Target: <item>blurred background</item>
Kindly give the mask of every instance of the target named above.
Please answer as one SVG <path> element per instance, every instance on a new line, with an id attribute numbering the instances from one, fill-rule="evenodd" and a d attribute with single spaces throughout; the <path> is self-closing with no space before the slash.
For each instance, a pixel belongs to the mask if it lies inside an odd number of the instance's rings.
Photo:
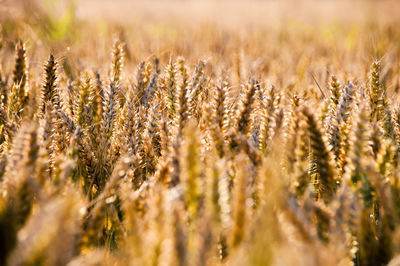
<path id="1" fill-rule="evenodd" d="M 255 0 L 251 1 L 235 0 L 155 0 L 148 1 L 130 0 L 1 0 L 0 6 L 2 29 L 3 34 L 15 30 L 19 30 L 18 25 L 12 25 L 14 20 L 20 19 L 19 24 L 29 24 L 34 31 L 44 31 L 37 34 L 45 34 L 49 41 L 78 38 L 79 22 L 90 22 L 96 24 L 100 27 L 104 24 L 120 24 L 126 26 L 141 22 L 137 27 L 146 27 L 146 25 L 161 23 L 185 23 L 185 25 L 199 26 L 205 23 L 214 23 L 240 31 L 253 27 L 280 27 L 294 22 L 308 24 L 312 27 L 322 23 L 354 23 L 367 20 L 378 23 L 392 22 L 394 20 L 400 21 L 398 14 L 400 7 L 399 1 L 371 1 L 349 0 L 335 1 L 313 0 L 285 0 L 281 1 L 271 0 Z"/>
<path id="2" fill-rule="evenodd" d="M 325 64 L 333 72 L 335 67 L 348 68 L 345 73 L 360 74 L 365 72 L 362 66 L 377 58 L 388 60 L 398 53 L 399 48 L 393 45 L 400 38 L 398 33 L 400 1 L 325 1 L 319 0 L 255 1 L 179 0 L 169 1 L 163 0 L 141 1 L 117 0 L 2 0 L 0 6 L 0 37 L 3 42 L 4 59 L 13 54 L 16 40 L 21 39 L 26 40 L 31 56 L 31 65 L 42 65 L 50 50 L 74 70 L 94 66 L 101 62 L 109 62 L 112 39 L 119 38 L 126 44 L 127 66 L 133 68 L 142 60 L 155 56 L 165 63 L 172 57 L 183 55 L 189 62 L 204 58 L 212 62 L 223 62 L 227 65 L 234 65 L 235 55 L 244 55 L 245 61 L 253 62 L 249 68 L 257 72 L 267 74 L 275 64 L 291 66 L 283 70 L 296 77 L 306 65 L 318 67 Z M 289 86 L 283 81 L 269 77 L 282 86 Z M 353 64 L 345 66 L 341 63 L 345 60 L 353 60 Z"/>

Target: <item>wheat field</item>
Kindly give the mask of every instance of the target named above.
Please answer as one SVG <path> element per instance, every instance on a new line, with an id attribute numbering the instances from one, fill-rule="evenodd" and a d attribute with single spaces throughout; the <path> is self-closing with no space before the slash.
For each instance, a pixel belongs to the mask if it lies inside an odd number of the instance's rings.
<path id="1" fill-rule="evenodd" d="M 209 1 L 5 0 L 0 3 L 0 265 L 322 265 L 400 265 L 400 30 L 399 3 L 395 1 Z"/>

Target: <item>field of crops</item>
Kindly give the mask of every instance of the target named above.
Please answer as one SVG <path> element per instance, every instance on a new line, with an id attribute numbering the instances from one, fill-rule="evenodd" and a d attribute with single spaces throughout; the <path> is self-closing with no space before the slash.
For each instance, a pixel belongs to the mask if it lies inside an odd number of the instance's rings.
<path id="1" fill-rule="evenodd" d="M 400 265 L 400 15 L 400 4 L 395 1 L 209 1 L 6 0 L 0 2 L 0 265 L 261 265 Z"/>

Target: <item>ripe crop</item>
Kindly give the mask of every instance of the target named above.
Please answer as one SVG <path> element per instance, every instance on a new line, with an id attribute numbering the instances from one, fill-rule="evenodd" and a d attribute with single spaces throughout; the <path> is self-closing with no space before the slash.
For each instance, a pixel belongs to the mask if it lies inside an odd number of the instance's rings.
<path id="1" fill-rule="evenodd" d="M 106 24 L 75 16 L 75 7 L 72 3 L 59 18 L 37 1 L 17 1 L 3 8 L 0 23 L 0 265 L 398 265 L 400 250 L 400 114 L 398 93 L 400 88 L 400 26 L 395 17 L 356 18 L 317 25 L 312 22 L 283 20 L 283 24 L 265 25 L 259 21 L 227 26 L 219 20 L 207 23 L 183 17 L 175 21 L 162 16 L 154 21 L 144 15 L 121 23 L 107 17 Z M 185 3 L 173 2 L 176 7 Z"/>

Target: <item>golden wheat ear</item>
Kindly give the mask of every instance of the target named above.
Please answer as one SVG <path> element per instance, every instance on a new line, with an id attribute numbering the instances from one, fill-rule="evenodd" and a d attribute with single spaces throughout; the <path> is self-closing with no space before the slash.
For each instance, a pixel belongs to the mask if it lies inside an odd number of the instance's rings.
<path id="1" fill-rule="evenodd" d="M 148 101 L 150 97 L 149 86 L 154 86 L 154 84 L 149 84 L 154 81 L 151 80 L 151 75 L 152 65 L 143 61 L 139 64 L 136 77 L 136 82 L 133 93 L 134 93 L 134 97 L 135 101 L 137 101 L 142 105 L 148 104 Z"/>
<path id="2" fill-rule="evenodd" d="M 178 107 L 177 81 L 177 69 L 176 64 L 170 62 L 167 67 L 165 71 L 165 101 L 167 106 L 168 114 L 168 118 L 172 120 L 175 118 Z"/>
<path id="3" fill-rule="evenodd" d="M 57 77 L 56 73 L 57 67 L 57 63 L 55 60 L 54 56 L 51 54 L 44 68 L 45 68 L 45 77 L 44 82 L 41 93 L 41 107 L 40 109 L 43 116 L 46 110 L 46 106 L 54 104 L 55 105 L 59 105 L 59 98 L 57 94 L 58 94 L 56 86 L 57 86 Z"/>
<path id="4" fill-rule="evenodd" d="M 320 130 L 314 117 L 308 109 L 304 109 L 303 114 L 305 115 L 307 126 L 307 131 L 309 135 L 310 145 L 310 164 L 309 173 L 311 181 L 314 185 L 315 189 L 315 195 L 316 199 L 322 199 L 326 202 L 330 202 L 334 194 L 336 186 L 337 186 L 334 174 L 333 168 L 332 168 L 330 155 L 327 149 Z"/>
<path id="5" fill-rule="evenodd" d="M 183 58 L 179 58 L 177 62 L 181 80 L 180 84 L 178 88 L 178 111 L 175 124 L 178 132 L 178 134 L 182 134 L 182 132 L 184 128 L 190 117 L 189 114 L 189 103 L 190 99 L 189 82 L 189 77 L 185 62 Z"/>
<path id="6" fill-rule="evenodd" d="M 365 163 L 369 156 L 368 143 L 368 117 L 369 113 L 367 108 L 365 106 L 361 106 L 357 111 L 357 116 L 353 116 L 353 120 L 354 125 L 349 137 L 350 146 L 346 160 L 346 165 L 344 178 L 352 187 L 357 186 L 361 179 L 364 174 L 365 168 Z"/>
<path id="7" fill-rule="evenodd" d="M 89 73 L 86 73 L 82 80 L 81 85 L 79 89 L 79 97 L 77 105 L 76 116 L 76 124 L 82 128 L 85 129 L 93 124 L 94 120 L 94 116 L 92 106 L 93 102 L 92 101 L 93 99 L 91 93 L 92 89 L 91 80 L 88 74 Z"/>
<path id="8" fill-rule="evenodd" d="M 201 109 L 201 96 L 203 93 L 205 88 L 205 84 L 206 80 L 204 72 L 206 66 L 206 62 L 204 60 L 200 60 L 196 67 L 194 72 L 193 77 L 189 85 L 189 95 L 188 99 L 189 109 L 189 113 L 191 117 L 195 117 L 196 119 L 200 119 L 201 113 L 200 115 Z"/>
<path id="9" fill-rule="evenodd" d="M 25 44 L 21 41 L 19 41 L 16 46 L 15 62 L 12 79 L 13 84 L 12 85 L 10 99 L 9 108 L 10 116 L 11 114 L 17 118 L 21 116 L 23 110 L 27 103 L 29 98 L 28 91 L 28 65 Z"/>
<path id="10" fill-rule="evenodd" d="M 243 99 L 241 103 L 240 112 L 238 117 L 237 126 L 237 131 L 241 134 L 247 136 L 251 127 L 251 116 L 253 105 L 255 101 L 255 96 L 257 91 L 258 85 L 257 86 L 258 82 L 254 79 L 251 79 L 249 83 L 246 87 L 246 91 L 244 95 L 243 94 Z"/>
<path id="11" fill-rule="evenodd" d="M 262 154 L 266 155 L 268 150 L 268 145 L 272 137 L 274 127 L 280 126 L 276 118 L 277 113 L 277 109 L 279 105 L 280 97 L 279 93 L 277 93 L 276 89 L 272 86 L 269 90 L 266 97 L 264 91 L 259 85 L 258 93 L 260 97 L 257 97 L 258 103 L 258 111 L 260 115 L 258 138 L 258 147 Z"/>
<path id="12" fill-rule="evenodd" d="M 116 124 L 118 120 L 119 111 L 118 96 L 117 97 L 118 90 L 115 86 L 111 84 L 108 91 L 106 93 L 103 105 L 104 107 L 104 112 L 101 123 L 101 139 L 102 145 L 99 151 L 99 164 L 108 164 L 112 162 L 113 152 L 110 148 L 114 146 L 112 140 L 115 134 Z M 102 185 L 104 185 L 105 179 L 109 176 L 111 172 L 110 165 L 101 169 L 102 175 Z"/>
<path id="13" fill-rule="evenodd" d="M 22 89 L 24 89 L 27 84 L 28 80 L 28 65 L 25 44 L 21 41 L 19 41 L 16 46 L 15 51 L 15 64 L 13 72 L 13 76 L 12 79 L 14 84 L 19 84 Z"/>
<path id="14" fill-rule="evenodd" d="M 381 74 L 381 61 L 375 61 L 371 66 L 369 90 L 370 105 L 371 111 L 372 109 L 371 115 L 371 119 L 381 120 L 383 117 L 383 113 L 386 106 L 386 89 L 381 82 L 380 78 Z"/>
<path id="15" fill-rule="evenodd" d="M 331 76 L 331 79 L 329 84 L 330 94 L 330 100 L 335 106 L 339 104 L 339 102 L 341 95 L 341 91 L 340 84 L 337 79 L 336 76 Z"/>
<path id="16" fill-rule="evenodd" d="M 229 122 L 228 119 L 228 115 L 230 102 L 229 85 L 228 75 L 227 71 L 223 71 L 220 80 L 220 84 L 216 86 L 215 90 L 214 99 L 214 107 L 213 105 L 214 111 L 215 121 L 222 135 L 226 135 Z"/>
<path id="17" fill-rule="evenodd" d="M 337 109 L 337 118 L 339 122 L 340 137 L 340 141 L 339 154 L 336 160 L 338 168 L 338 174 L 340 177 L 344 174 L 347 161 L 347 155 L 349 150 L 350 144 L 350 134 L 351 128 L 353 124 L 352 114 L 352 110 L 354 106 L 356 98 L 356 89 L 352 83 L 348 82 L 343 88 Z"/>
<path id="18" fill-rule="evenodd" d="M 340 98 L 341 89 L 340 84 L 337 80 L 335 76 L 332 76 L 329 85 L 330 92 L 330 96 L 327 109 L 328 108 L 324 122 L 325 134 L 328 140 L 328 149 L 334 156 L 335 162 L 339 156 L 340 152 L 340 145 L 341 141 L 340 136 L 340 120 L 338 116 L 338 109 Z"/>
<path id="19" fill-rule="evenodd" d="M 125 54 L 123 46 L 124 46 L 122 42 L 118 39 L 114 41 L 112 52 L 112 62 L 111 69 L 110 86 L 112 86 L 116 89 L 118 101 L 121 108 L 125 103 L 125 99 L 124 90 L 122 82 L 122 73 L 124 65 Z"/>

